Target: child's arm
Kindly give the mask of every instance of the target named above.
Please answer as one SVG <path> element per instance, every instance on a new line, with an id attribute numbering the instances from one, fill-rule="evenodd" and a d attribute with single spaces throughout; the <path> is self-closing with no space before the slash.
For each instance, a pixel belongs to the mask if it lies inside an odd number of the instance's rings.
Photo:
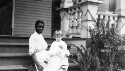
<path id="1" fill-rule="evenodd" d="M 66 57 L 69 57 L 70 53 L 69 50 L 65 50 L 64 52 Z"/>
<path id="2" fill-rule="evenodd" d="M 69 50 L 67 50 L 67 45 L 64 41 L 61 46 L 60 44 L 59 46 L 62 50 L 62 52 L 67 58 L 70 54 Z"/>
<path id="3" fill-rule="evenodd" d="M 50 57 L 51 56 L 55 55 L 59 55 L 61 52 L 61 51 L 57 49 L 59 49 L 59 45 L 55 42 L 54 41 L 51 45 L 49 52 Z"/>
<path id="4" fill-rule="evenodd" d="M 67 45 L 64 41 L 64 52 L 67 58 L 69 56 L 70 54 L 70 53 L 68 49 L 67 50 Z"/>

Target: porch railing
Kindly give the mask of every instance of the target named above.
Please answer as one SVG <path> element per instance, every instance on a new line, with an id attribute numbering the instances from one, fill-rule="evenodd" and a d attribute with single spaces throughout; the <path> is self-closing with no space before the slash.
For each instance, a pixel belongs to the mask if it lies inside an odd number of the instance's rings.
<path id="1" fill-rule="evenodd" d="M 117 33 L 118 25 L 119 25 L 118 22 L 118 15 L 117 14 L 109 13 L 97 12 L 97 14 L 98 16 L 96 25 L 101 28 L 102 28 L 101 25 L 103 25 L 103 28 L 106 30 L 110 30 L 108 29 L 114 28 Z"/>
<path id="2" fill-rule="evenodd" d="M 119 31 L 121 27 L 117 27 L 119 26 L 118 21 L 118 16 L 119 15 L 108 12 L 104 13 L 106 12 L 97 12 L 98 17 L 95 23 L 98 24 L 96 25 L 100 27 L 100 31 L 102 27 L 101 28 L 101 23 L 103 25 L 105 30 L 108 30 L 112 28 L 113 27 L 114 27 L 116 32 L 118 32 L 118 29 Z M 79 7 L 77 10 L 78 11 L 74 11 L 70 10 L 69 13 L 69 27 L 68 34 L 71 35 L 81 35 L 81 33 L 80 33 L 82 29 L 82 27 L 85 27 L 81 25 L 85 23 L 82 23 L 81 19 L 82 21 L 82 10 L 81 12 Z"/>

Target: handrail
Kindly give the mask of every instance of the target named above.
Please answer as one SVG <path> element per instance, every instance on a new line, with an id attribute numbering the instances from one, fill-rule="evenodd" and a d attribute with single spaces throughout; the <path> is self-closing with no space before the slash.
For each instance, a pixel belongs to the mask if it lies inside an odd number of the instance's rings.
<path id="1" fill-rule="evenodd" d="M 106 12 L 98 12 L 95 14 L 99 15 L 110 16 L 117 17 L 118 15 L 119 14 L 115 14 Z"/>
<path id="2" fill-rule="evenodd" d="M 78 48 L 80 48 L 74 44 L 69 44 L 69 46 L 72 45 Z"/>

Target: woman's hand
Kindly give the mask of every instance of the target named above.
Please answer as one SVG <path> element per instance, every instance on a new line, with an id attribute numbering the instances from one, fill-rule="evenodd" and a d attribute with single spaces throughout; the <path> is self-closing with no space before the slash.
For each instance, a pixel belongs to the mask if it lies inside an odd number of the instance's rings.
<path id="1" fill-rule="evenodd" d="M 41 50 L 35 49 L 34 51 L 35 53 L 40 51 Z"/>

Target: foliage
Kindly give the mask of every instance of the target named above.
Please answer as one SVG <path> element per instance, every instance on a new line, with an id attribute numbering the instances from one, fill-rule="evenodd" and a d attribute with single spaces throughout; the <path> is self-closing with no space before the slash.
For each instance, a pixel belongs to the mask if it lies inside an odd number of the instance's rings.
<path id="1" fill-rule="evenodd" d="M 85 48 L 86 47 L 80 46 L 82 47 L 77 47 L 77 53 L 76 51 L 77 59 L 74 61 L 77 61 L 79 63 L 82 70 L 83 71 L 111 71 L 115 70 L 119 68 L 119 63 L 117 62 L 115 62 L 124 57 L 125 55 L 124 47 L 125 43 L 125 36 L 118 35 L 116 30 L 117 28 L 115 24 L 110 25 L 112 26 L 110 28 L 109 25 L 110 24 L 104 25 L 103 21 L 101 22 L 97 21 L 94 29 L 93 30 L 90 26 L 89 29 L 90 34 L 91 38 L 91 44 L 90 46 Z"/>
<path id="2" fill-rule="evenodd" d="M 77 62 L 78 62 L 80 67 L 82 71 L 97 71 L 99 68 L 99 63 L 100 65 L 99 59 L 96 54 L 94 55 L 92 55 L 91 50 L 91 48 L 86 48 L 82 46 L 84 45 L 79 46 L 81 47 L 77 47 L 76 45 L 77 51 L 76 50 L 77 59 L 74 60 Z M 73 44 L 72 43 L 72 45 L 73 45 Z M 74 44 L 74 46 L 75 46 L 75 45 Z"/>
<path id="3" fill-rule="evenodd" d="M 101 63 L 100 65 L 102 70 L 103 68 L 104 70 L 105 71 L 112 71 L 118 69 L 118 62 L 117 64 L 116 60 L 120 59 L 123 55 L 124 57 L 125 51 L 123 50 L 125 41 L 125 37 L 118 34 L 117 35 L 116 29 L 117 31 L 117 28 L 114 23 L 110 26 L 112 27 L 109 27 L 109 23 L 108 26 L 105 26 L 102 20 L 102 22 L 98 22 L 98 20 L 94 29 L 90 29 L 92 28 L 90 26 L 89 30 L 91 37 L 91 46 L 94 46 L 98 53 L 97 53 Z M 121 56 L 118 56 L 119 55 Z"/>

